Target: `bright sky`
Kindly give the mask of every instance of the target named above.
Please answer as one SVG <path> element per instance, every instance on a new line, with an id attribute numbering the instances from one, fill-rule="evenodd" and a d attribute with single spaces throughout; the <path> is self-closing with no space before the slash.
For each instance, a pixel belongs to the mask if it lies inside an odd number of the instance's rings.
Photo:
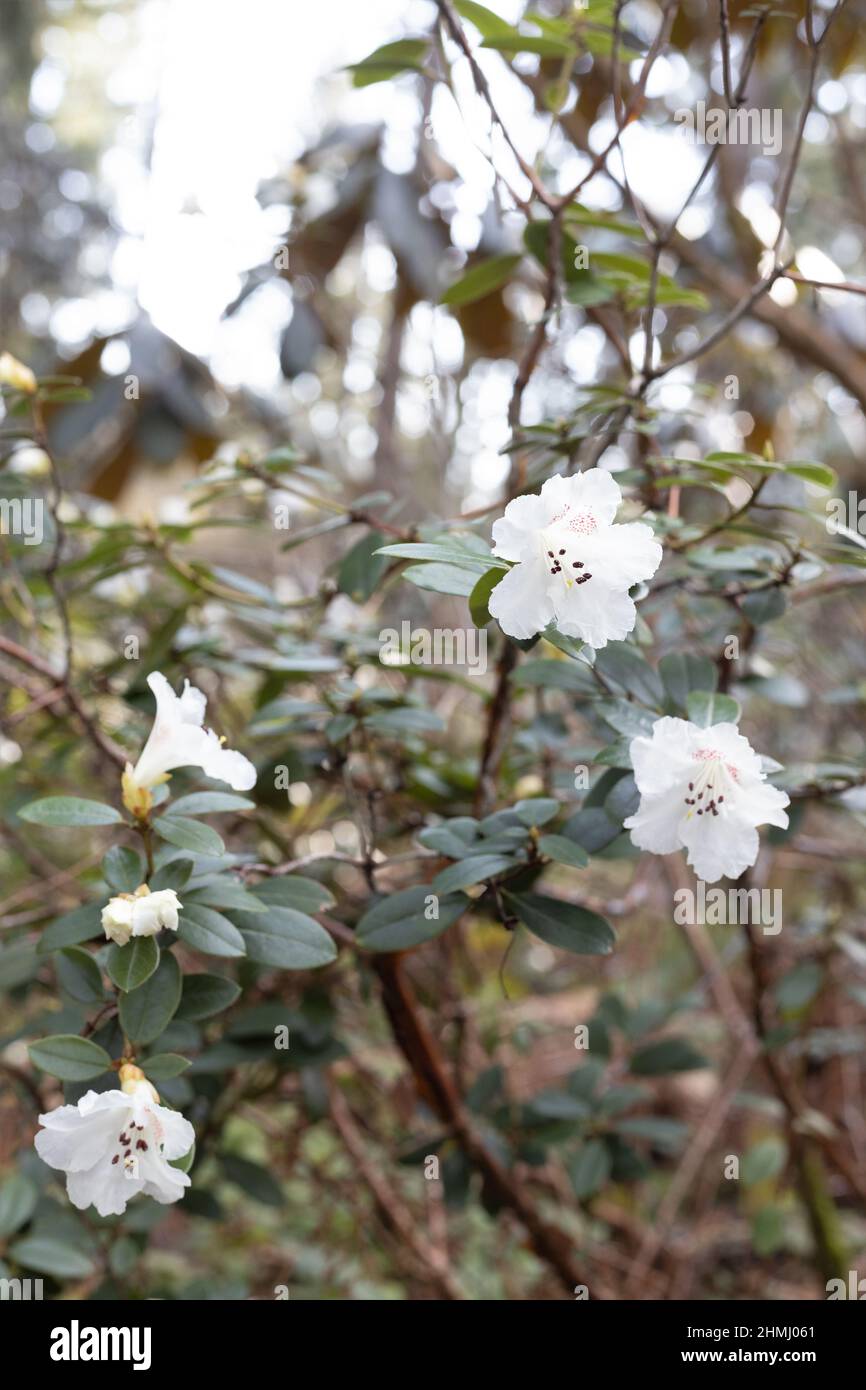
<path id="1" fill-rule="evenodd" d="M 435 13 L 431 0 L 327 0 L 326 7 L 281 0 L 141 0 L 137 6 L 104 15 L 98 22 L 99 35 L 116 53 L 103 99 L 131 113 L 101 165 L 122 235 L 111 268 L 117 287 L 140 302 L 162 330 L 208 360 L 225 383 L 269 391 L 280 386 L 276 348 L 287 314 L 286 287 L 276 285 L 259 292 L 237 316 L 223 321 L 223 310 L 240 288 L 243 271 L 270 258 L 283 233 L 278 209 L 262 209 L 255 196 L 262 180 L 281 172 L 334 121 L 386 121 L 385 161 L 398 172 L 414 159 L 417 111 L 413 88 L 402 80 L 353 91 L 338 70 L 397 36 L 427 32 Z M 458 102 L 441 86 L 436 89 L 431 117 L 438 146 L 462 177 L 451 236 L 466 251 L 476 245 L 494 177 L 488 154 L 512 186 L 525 193 L 526 182 L 500 137 L 491 138 L 489 112 L 476 94 L 464 60 L 454 70 Z M 704 154 L 667 122 L 664 130 L 651 118 L 632 123 L 622 141 L 631 186 L 657 213 L 674 216 L 695 178 Z M 495 53 L 478 52 L 505 123 L 527 160 L 546 146 L 559 158 L 548 117 L 538 117 L 528 90 Z M 649 92 L 673 111 L 714 95 L 678 55 L 656 61 Z M 94 300 L 58 310 L 57 336 L 68 341 L 85 335 Z M 746 212 L 758 232 L 772 214 L 771 182 L 751 184 Z M 601 207 L 618 205 L 613 184 L 599 176 L 587 188 L 584 201 Z M 650 37 L 658 20 L 654 5 L 628 5 L 629 22 Z M 588 339 L 574 348 L 577 379 L 591 375 L 598 347 Z M 563 150 L 560 173 L 562 188 L 577 180 L 587 163 Z M 514 23 L 523 8 L 520 0 L 489 0 L 489 6 Z M 681 231 L 697 237 L 707 229 L 699 202 Z M 50 61 L 37 76 L 49 108 L 54 104 Z M 601 120 L 591 134 L 592 147 L 601 148 L 612 132 Z M 818 100 L 833 110 L 831 85 L 847 100 L 840 83 L 827 83 Z M 61 16 L 67 0 L 48 0 Z M 153 149 L 148 168 L 147 143 L 153 130 Z"/>

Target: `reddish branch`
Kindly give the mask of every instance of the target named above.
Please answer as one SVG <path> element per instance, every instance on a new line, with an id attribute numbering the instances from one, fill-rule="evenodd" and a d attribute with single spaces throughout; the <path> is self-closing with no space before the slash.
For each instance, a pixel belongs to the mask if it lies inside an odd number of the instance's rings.
<path id="1" fill-rule="evenodd" d="M 555 1272 L 567 1294 L 573 1296 L 576 1286 L 585 1285 L 594 1298 L 609 1298 L 610 1292 L 596 1280 L 590 1285 L 586 1272 L 576 1263 L 571 1241 L 562 1231 L 545 1221 L 515 1177 L 490 1150 L 476 1130 L 436 1043 L 422 1016 L 398 954 L 391 953 L 374 956 L 373 966 L 380 980 L 383 1003 L 393 1035 L 411 1069 L 422 1097 L 449 1130 L 483 1178 L 488 1196 L 495 1202 L 511 1211 L 523 1224 L 535 1253 Z"/>

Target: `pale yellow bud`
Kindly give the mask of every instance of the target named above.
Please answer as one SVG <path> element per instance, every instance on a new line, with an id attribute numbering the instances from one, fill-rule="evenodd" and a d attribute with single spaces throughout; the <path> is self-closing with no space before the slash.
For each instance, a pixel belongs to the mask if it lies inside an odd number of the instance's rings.
<path id="1" fill-rule="evenodd" d="M 12 387 L 19 391 L 31 394 L 35 393 L 37 389 L 37 380 L 32 370 L 16 359 L 8 352 L 3 352 L 0 356 L 0 384 Z"/>

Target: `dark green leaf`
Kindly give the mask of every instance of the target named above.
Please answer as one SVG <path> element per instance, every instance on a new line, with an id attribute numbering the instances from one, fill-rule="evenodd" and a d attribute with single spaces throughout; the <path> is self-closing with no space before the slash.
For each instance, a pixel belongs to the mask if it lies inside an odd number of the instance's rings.
<path id="1" fill-rule="evenodd" d="M 88 1080 L 105 1072 L 111 1065 L 111 1058 L 105 1050 L 90 1040 L 71 1034 L 50 1036 L 30 1045 L 29 1052 L 31 1059 L 40 1069 L 65 1081 L 76 1082 Z"/>
<path id="2" fill-rule="evenodd" d="M 530 893 L 519 895 L 504 892 L 503 896 L 509 908 L 530 931 L 550 945 L 581 955 L 606 955 L 612 952 L 615 941 L 614 931 L 604 918 L 580 906 L 537 894 Z"/>
<path id="3" fill-rule="evenodd" d="M 141 985 L 122 996 L 119 1005 L 120 1019 L 125 1035 L 132 1041 L 141 1045 L 148 1044 L 161 1035 L 175 1014 L 180 1000 L 182 983 L 181 972 L 177 961 L 171 952 L 163 952 L 156 970 Z"/>
<path id="4" fill-rule="evenodd" d="M 114 984 L 122 991 L 129 991 L 137 989 L 156 971 L 160 957 L 160 951 L 154 936 L 134 938 L 124 946 L 112 945 L 109 951 L 106 965 L 107 973 Z"/>

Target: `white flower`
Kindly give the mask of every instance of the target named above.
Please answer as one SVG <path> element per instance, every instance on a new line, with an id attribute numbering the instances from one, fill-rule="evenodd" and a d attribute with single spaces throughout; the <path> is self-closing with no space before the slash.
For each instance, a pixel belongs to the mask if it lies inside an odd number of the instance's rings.
<path id="1" fill-rule="evenodd" d="M 518 562 L 492 590 L 488 608 L 506 634 L 518 639 L 528 639 L 554 622 L 562 634 L 579 638 L 597 650 L 611 640 L 623 640 L 636 624 L 636 608 L 628 593 L 629 587 L 652 576 L 662 560 L 662 549 L 648 524 L 613 524 L 622 493 L 610 473 L 597 468 L 570 477 L 556 476 L 545 481 L 539 495 L 524 495 L 511 501 L 493 527 L 494 555 Z"/>
<path id="2" fill-rule="evenodd" d="M 143 751 L 134 769 L 128 766 L 124 778 L 124 802 L 131 810 L 141 803 L 136 796 L 165 781 L 172 770 L 185 766 L 198 766 L 210 777 L 226 782 L 236 790 L 247 790 L 255 784 L 256 774 L 253 764 L 239 752 L 224 748 L 215 732 L 202 728 L 206 707 L 206 696 L 186 680 L 182 694 L 178 697 L 162 674 L 154 671 L 146 680 L 156 698 L 157 708 L 154 724 Z M 149 798 L 143 798 L 146 810 Z"/>
<path id="3" fill-rule="evenodd" d="M 43 1129 L 36 1134 L 34 1142 L 38 1154 L 49 1166 L 67 1172 L 67 1193 L 74 1206 L 82 1210 L 93 1204 L 100 1216 L 122 1215 L 129 1200 L 141 1192 L 164 1204 L 179 1200 L 190 1183 L 188 1175 L 168 1163 L 188 1153 L 195 1139 L 193 1127 L 183 1116 L 156 1103 L 154 1089 L 145 1079 L 131 1083 L 128 1093 L 118 1089 L 100 1093 L 88 1091 L 76 1105 L 65 1105 L 38 1117 Z"/>
<path id="4" fill-rule="evenodd" d="M 122 947 L 129 943 L 132 933 L 133 909 L 133 898 L 128 895 L 112 897 L 109 902 L 102 910 L 101 921 L 106 937 Z"/>
<path id="5" fill-rule="evenodd" d="M 704 729 L 679 718 L 665 717 L 655 721 L 651 738 L 640 736 L 631 741 L 630 749 L 636 783 L 641 795 L 639 809 L 623 823 L 637 848 L 664 855 L 685 846 L 690 864 L 699 878 L 711 884 L 723 876 L 735 879 L 756 861 L 759 848 L 757 826 L 768 823 L 785 829 L 789 819 L 783 808 L 790 802 L 787 794 L 766 782 L 761 760 L 734 723 L 720 723 Z"/>
<path id="6" fill-rule="evenodd" d="M 178 913 L 182 906 L 175 891 L 170 889 L 151 892 L 146 885 L 141 885 L 134 895 L 123 894 L 113 897 L 102 911 L 102 923 L 106 936 L 120 946 L 126 945 L 132 937 L 154 936 L 164 928 L 176 931 L 178 927 Z"/>
<path id="7" fill-rule="evenodd" d="M 178 911 L 182 907 L 175 890 L 167 889 L 148 893 L 134 900 L 132 919 L 132 937 L 140 937 L 156 935 L 162 929 L 178 930 Z"/>

